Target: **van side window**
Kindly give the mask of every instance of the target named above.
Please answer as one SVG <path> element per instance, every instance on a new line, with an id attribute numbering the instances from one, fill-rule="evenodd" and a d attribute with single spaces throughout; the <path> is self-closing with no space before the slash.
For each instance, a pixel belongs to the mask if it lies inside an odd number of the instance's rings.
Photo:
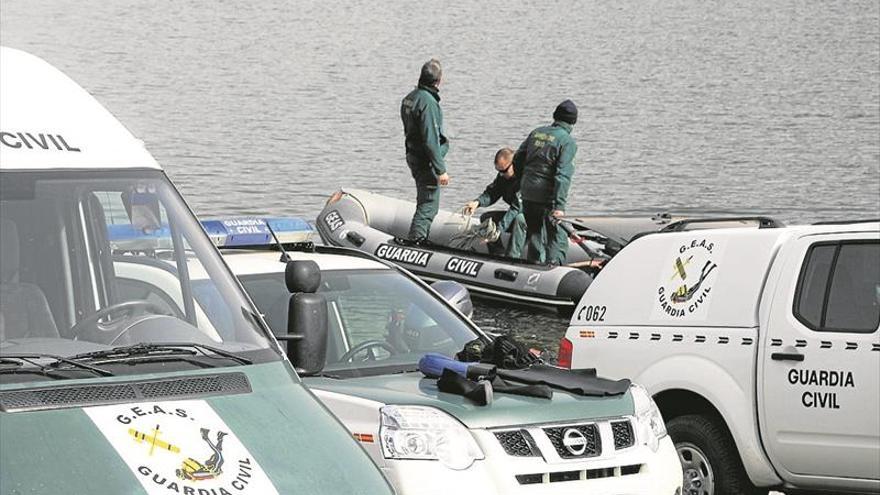
<path id="1" fill-rule="evenodd" d="M 872 241 L 846 241 L 848 242 L 821 243 L 814 245 L 808 250 L 798 283 L 794 306 L 794 314 L 799 321 L 809 328 L 816 331 L 859 333 L 871 333 L 877 330 L 880 320 L 880 242 Z"/>

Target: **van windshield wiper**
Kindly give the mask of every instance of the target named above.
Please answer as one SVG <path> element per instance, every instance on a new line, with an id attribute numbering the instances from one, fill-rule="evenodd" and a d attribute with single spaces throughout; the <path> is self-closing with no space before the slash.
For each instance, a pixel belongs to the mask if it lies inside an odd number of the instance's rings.
<path id="1" fill-rule="evenodd" d="M 42 353 L 29 353 L 25 354 L 0 354 L 0 364 L 13 364 L 15 367 L 4 367 L 0 368 L 0 373 L 39 373 L 48 376 L 53 376 L 58 377 L 56 373 L 62 371 L 68 371 L 74 368 L 91 372 L 101 376 L 115 376 L 112 372 L 99 367 L 77 361 L 75 358 L 58 356 L 58 355 Z M 49 359 L 54 360 L 47 364 L 41 364 L 35 361 L 40 359 Z M 22 363 L 27 363 L 33 365 L 33 367 L 24 367 Z M 68 368 L 60 368 L 61 364 L 68 365 Z"/>
<path id="2" fill-rule="evenodd" d="M 252 364 L 252 360 L 237 355 L 231 352 L 209 345 L 187 342 L 155 342 L 153 343 L 142 343 L 126 346 L 115 347 L 110 349 L 79 354 L 68 358 L 70 359 L 94 361 L 103 364 L 121 362 L 152 361 L 156 358 L 173 358 L 186 359 L 193 356 L 200 355 L 211 358 L 223 357 L 237 362 L 241 364 Z"/>

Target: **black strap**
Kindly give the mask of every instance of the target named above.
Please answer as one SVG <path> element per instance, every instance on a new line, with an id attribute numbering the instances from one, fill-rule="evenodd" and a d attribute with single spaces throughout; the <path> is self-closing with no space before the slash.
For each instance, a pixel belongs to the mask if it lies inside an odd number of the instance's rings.
<path id="1" fill-rule="evenodd" d="M 483 406 L 487 405 L 488 401 L 485 388 L 481 385 L 473 381 L 467 379 L 455 372 L 445 367 L 440 377 L 437 381 L 438 389 L 442 392 L 463 396 L 471 400 L 478 405 Z"/>

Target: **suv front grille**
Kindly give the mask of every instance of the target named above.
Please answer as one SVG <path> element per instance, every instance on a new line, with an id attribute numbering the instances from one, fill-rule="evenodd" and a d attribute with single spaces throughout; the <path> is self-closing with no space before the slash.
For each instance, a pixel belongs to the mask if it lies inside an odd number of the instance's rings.
<path id="1" fill-rule="evenodd" d="M 534 442 L 528 432 L 524 430 L 512 430 L 508 431 L 495 432 L 496 437 L 503 448 L 508 455 L 519 457 L 532 457 L 538 455 L 536 451 L 532 446 Z"/>
<path id="2" fill-rule="evenodd" d="M 561 458 L 566 459 L 594 457 L 601 455 L 601 440 L 599 430 L 595 424 L 585 424 L 583 425 L 575 425 L 544 428 L 543 430 L 551 442 L 557 453 Z"/>
<path id="3" fill-rule="evenodd" d="M 634 446 L 634 433 L 630 421 L 625 421 L 612 422 L 611 424 L 614 440 L 614 444 L 616 451 Z"/>

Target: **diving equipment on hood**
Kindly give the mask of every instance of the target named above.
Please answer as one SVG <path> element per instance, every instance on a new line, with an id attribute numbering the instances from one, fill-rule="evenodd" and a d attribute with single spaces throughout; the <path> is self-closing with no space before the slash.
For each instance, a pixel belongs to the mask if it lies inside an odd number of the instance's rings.
<path id="1" fill-rule="evenodd" d="M 438 387 L 441 391 L 465 396 L 481 405 L 486 405 L 485 385 L 481 382 L 490 382 L 494 392 L 506 393 L 551 399 L 553 388 L 584 396 L 611 396 L 625 394 L 632 383 L 627 379 L 614 380 L 598 377 L 595 368 L 570 370 L 547 365 L 523 345 L 506 336 L 498 336 L 491 343 L 479 338 L 471 341 L 452 359 L 439 354 L 427 354 L 419 361 L 419 368 L 428 377 L 439 377 Z M 508 381 L 521 383 L 526 385 L 511 385 Z"/>
<path id="2" fill-rule="evenodd" d="M 497 376 L 490 380 L 479 380 L 474 382 L 447 368 L 443 368 L 443 373 L 437 383 L 439 391 L 463 396 L 472 400 L 479 405 L 490 405 L 494 396 L 494 391 L 510 394 L 548 399 L 552 399 L 553 392 L 550 387 L 542 384 L 520 385 L 512 385 Z"/>
<path id="3" fill-rule="evenodd" d="M 498 378 L 534 385 L 545 385 L 553 388 L 567 391 L 582 396 L 611 396 L 624 394 L 630 387 L 631 383 L 629 379 L 614 380 L 598 377 L 595 368 L 569 370 L 540 363 L 521 370 L 497 370 Z"/>
<path id="4" fill-rule="evenodd" d="M 479 405 L 487 405 L 492 403 L 494 391 L 518 395 L 551 399 L 552 391 L 549 386 L 543 384 L 513 385 L 496 376 L 497 367 L 493 365 L 475 362 L 461 362 L 437 353 L 427 353 L 419 360 L 419 370 L 429 378 L 439 378 L 437 384 L 440 391 L 466 397 Z"/>
<path id="5" fill-rule="evenodd" d="M 467 343 L 462 351 L 456 354 L 456 359 L 467 362 L 473 361 L 493 364 L 504 369 L 523 369 L 541 361 L 541 360 L 523 345 L 507 336 L 499 335 L 489 343 L 481 339 L 476 339 Z"/>

